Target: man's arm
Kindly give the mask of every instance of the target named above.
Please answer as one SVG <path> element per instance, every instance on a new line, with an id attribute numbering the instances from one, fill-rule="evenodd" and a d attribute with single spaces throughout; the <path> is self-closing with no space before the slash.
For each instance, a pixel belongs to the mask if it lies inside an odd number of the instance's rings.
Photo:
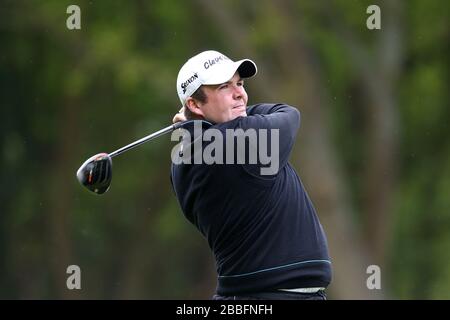
<path id="1" fill-rule="evenodd" d="M 270 155 L 273 156 L 278 156 L 280 170 L 287 163 L 296 138 L 297 133 L 300 126 L 300 112 L 296 108 L 283 104 L 259 104 L 251 107 L 247 109 L 248 116 L 241 118 L 241 125 L 244 130 L 249 128 L 260 129 L 267 129 L 270 138 L 268 142 L 271 146 L 270 150 L 274 150 L 273 143 L 278 143 L 278 155 Z M 270 134 L 273 129 L 278 130 L 278 140 L 277 142 L 274 135 Z"/>

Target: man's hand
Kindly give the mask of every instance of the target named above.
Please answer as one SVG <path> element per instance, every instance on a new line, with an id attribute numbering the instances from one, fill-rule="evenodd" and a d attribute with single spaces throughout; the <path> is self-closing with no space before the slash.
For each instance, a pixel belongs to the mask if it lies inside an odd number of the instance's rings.
<path id="1" fill-rule="evenodd" d="M 186 121 L 187 120 L 184 114 L 184 107 L 182 107 L 174 117 L 173 116 L 172 122 L 175 123 L 183 121 Z"/>

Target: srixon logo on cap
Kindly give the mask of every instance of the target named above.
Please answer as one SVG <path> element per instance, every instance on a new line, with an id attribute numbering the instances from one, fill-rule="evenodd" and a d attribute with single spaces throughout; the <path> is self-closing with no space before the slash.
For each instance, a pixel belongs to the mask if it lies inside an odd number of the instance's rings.
<path id="1" fill-rule="evenodd" d="M 207 69 L 211 66 L 212 66 L 221 61 L 225 60 L 229 60 L 230 59 L 223 55 L 221 55 L 212 59 L 208 59 L 205 63 L 204 61 L 204 68 Z"/>
<path id="2" fill-rule="evenodd" d="M 198 74 L 196 73 L 194 73 L 191 77 L 182 83 L 181 82 L 181 87 L 183 90 L 183 94 L 185 94 L 188 86 L 198 78 Z"/>

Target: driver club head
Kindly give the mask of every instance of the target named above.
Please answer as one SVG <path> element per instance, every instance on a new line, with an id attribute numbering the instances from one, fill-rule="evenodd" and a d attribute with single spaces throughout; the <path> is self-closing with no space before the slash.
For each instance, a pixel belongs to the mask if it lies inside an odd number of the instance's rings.
<path id="1" fill-rule="evenodd" d="M 100 153 L 91 157 L 83 163 L 77 172 L 77 178 L 81 185 L 85 187 L 89 190 L 97 194 L 103 194 L 109 189 L 112 177 L 112 160 L 110 156 L 106 153 Z"/>

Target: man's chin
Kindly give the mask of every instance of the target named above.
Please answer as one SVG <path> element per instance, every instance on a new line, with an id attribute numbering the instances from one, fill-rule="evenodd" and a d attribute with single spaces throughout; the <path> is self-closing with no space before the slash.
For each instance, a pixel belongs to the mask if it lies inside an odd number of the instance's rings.
<path id="1" fill-rule="evenodd" d="M 245 117 L 247 116 L 246 107 L 241 107 L 234 109 L 235 113 L 234 112 L 235 117 L 241 117 L 239 116 Z"/>
<path id="2" fill-rule="evenodd" d="M 217 123 L 229 122 L 227 121 L 232 121 L 239 117 L 246 117 L 247 115 L 246 109 L 243 110 L 239 112 L 234 112 L 231 114 L 230 115 L 228 119 L 225 119 Z"/>
<path id="3" fill-rule="evenodd" d="M 239 117 L 246 117 L 247 115 L 247 113 L 246 112 L 243 112 L 233 115 L 232 119 L 230 119 L 230 121 L 235 119 Z"/>

